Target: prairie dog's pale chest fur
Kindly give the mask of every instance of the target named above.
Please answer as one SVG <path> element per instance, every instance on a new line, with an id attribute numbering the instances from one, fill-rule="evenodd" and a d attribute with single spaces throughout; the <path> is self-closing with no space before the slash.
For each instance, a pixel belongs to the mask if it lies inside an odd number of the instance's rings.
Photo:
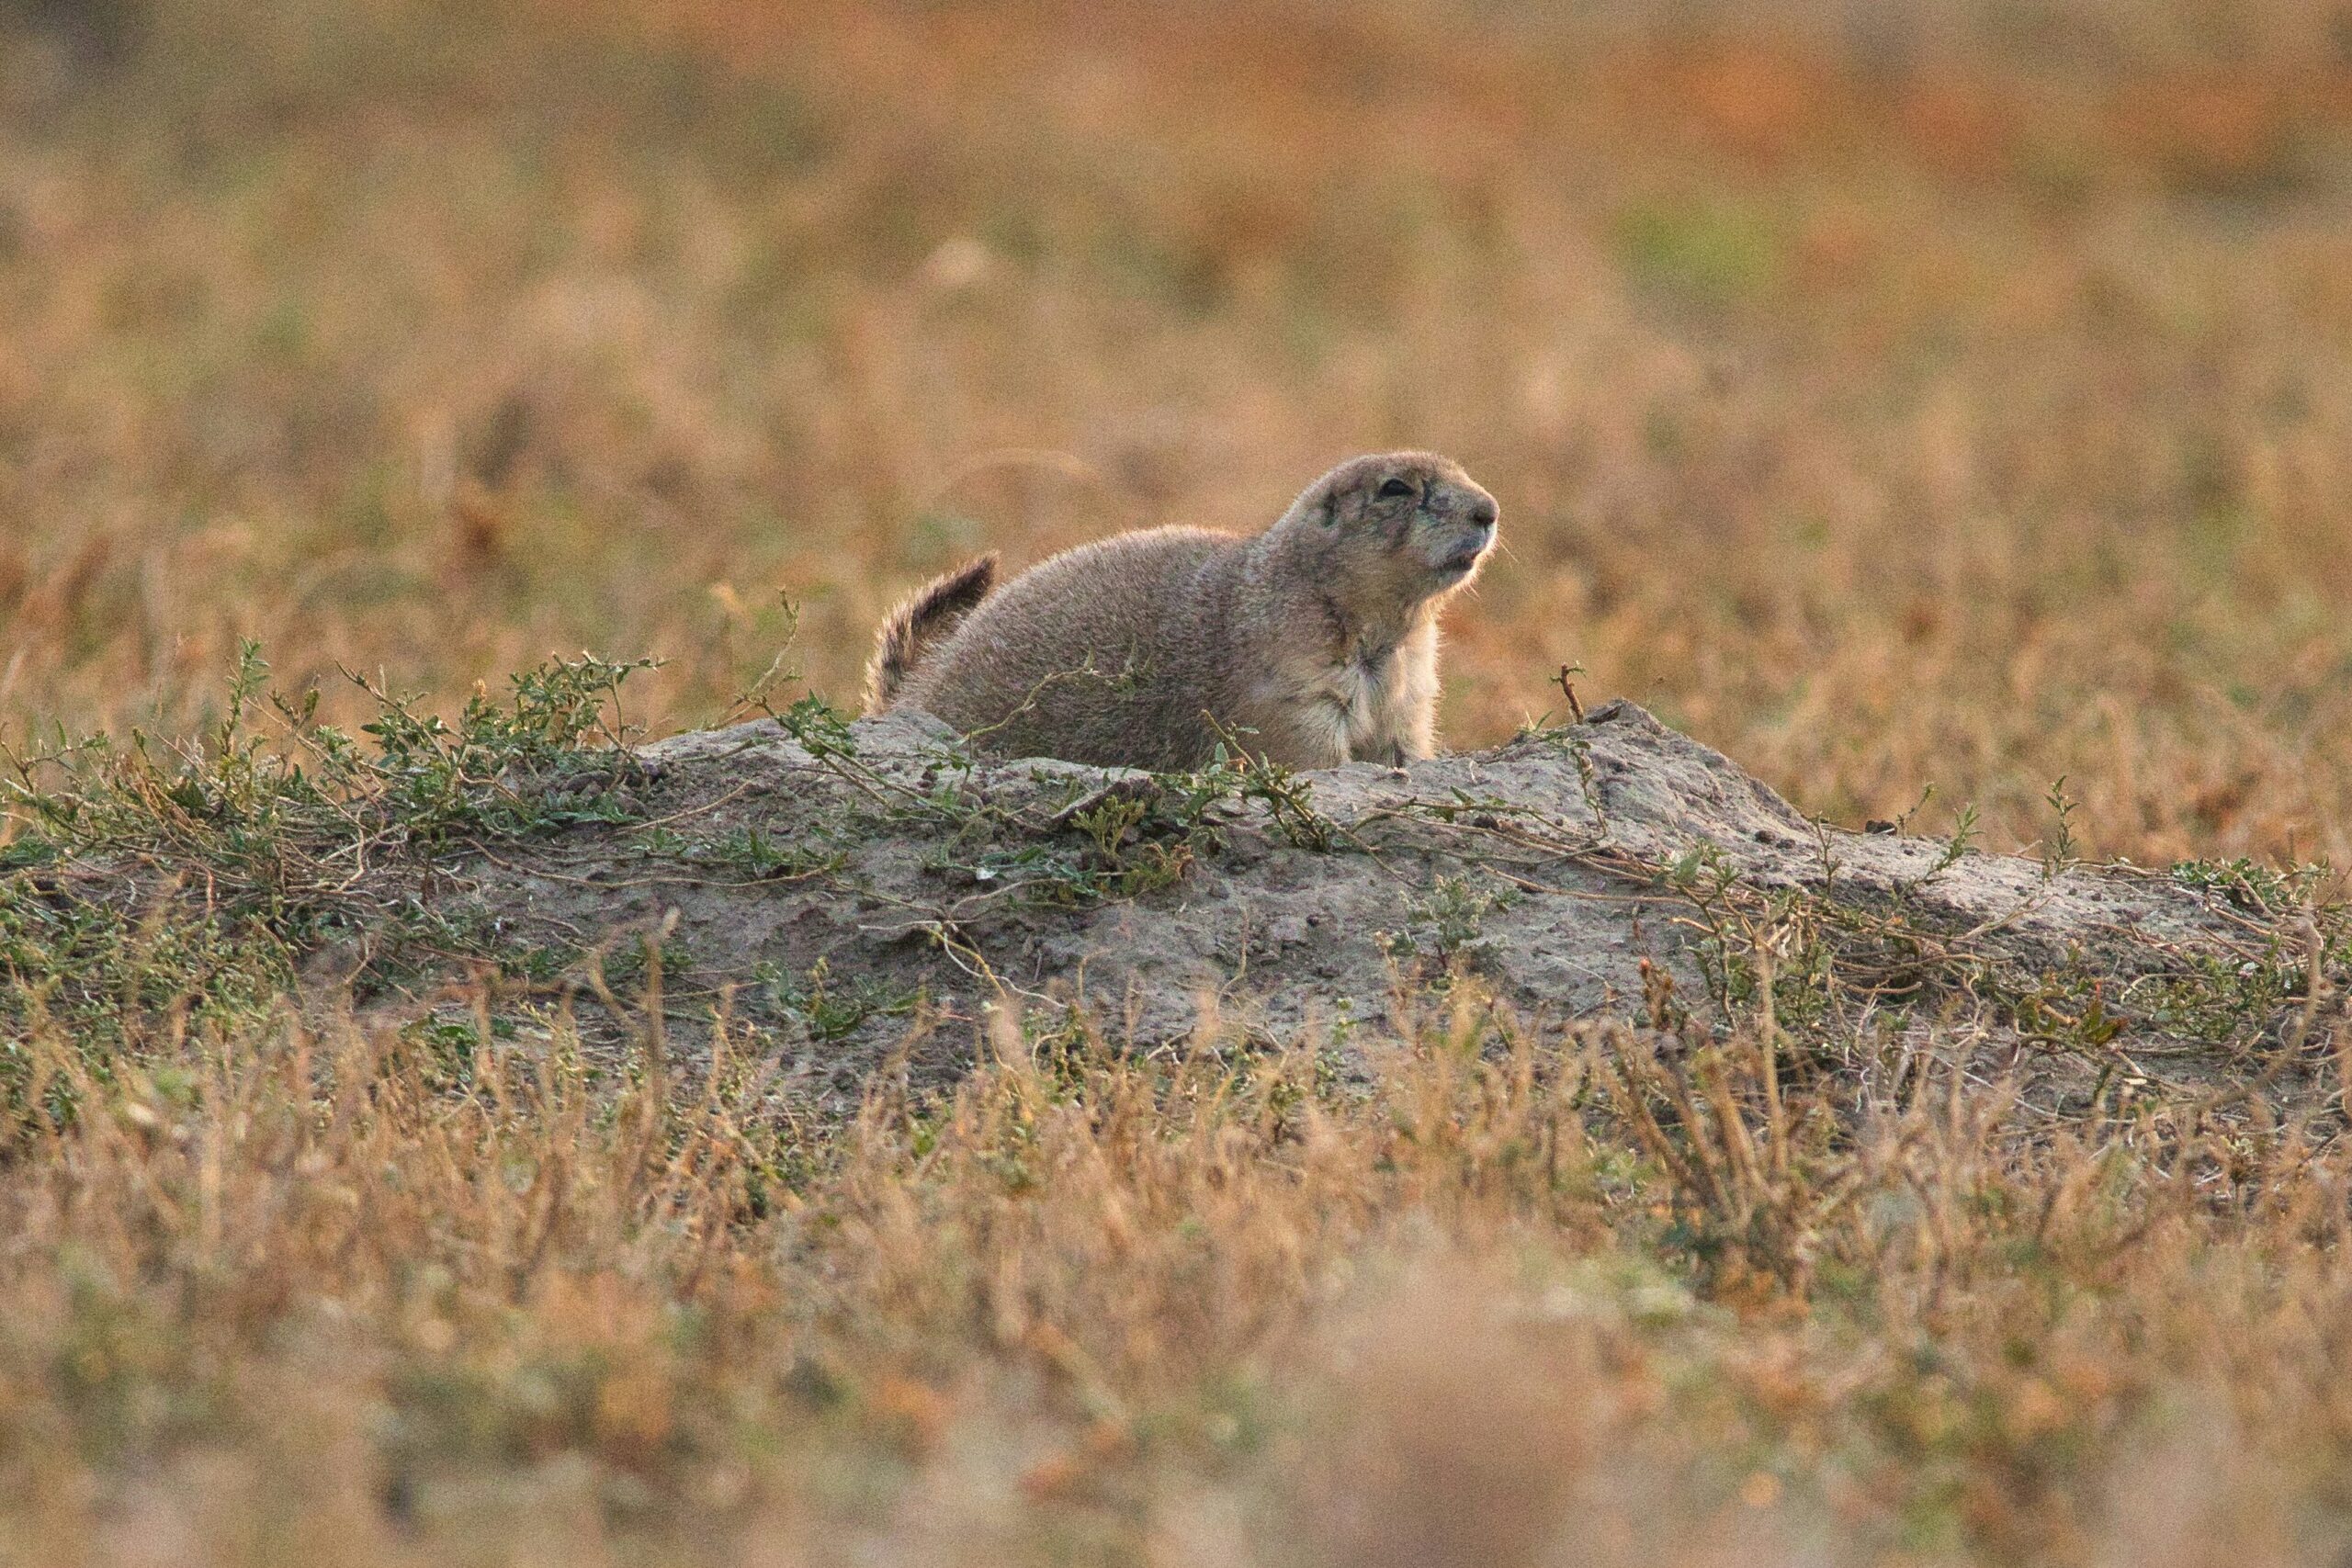
<path id="1" fill-rule="evenodd" d="M 1294 682 L 1292 700 L 1285 705 L 1276 694 L 1268 706 L 1295 706 L 1324 766 L 1356 761 L 1395 763 L 1432 752 L 1437 630 L 1432 621 L 1423 621 L 1402 643 L 1385 652 L 1347 649 L 1337 659 L 1301 659 L 1281 672 Z"/>
<path id="2" fill-rule="evenodd" d="M 1447 458 L 1408 451 L 1352 459 L 1311 484 L 1272 526 L 1253 537 L 1178 527 L 1121 535 L 1056 556 L 995 589 L 981 562 L 936 581 L 893 615 L 879 638 L 870 705 L 876 712 L 899 702 L 930 712 L 993 751 L 1170 772 L 1201 768 L 1226 743 L 1290 767 L 1316 768 L 1359 761 L 1396 763 L 1433 754 L 1438 604 L 1473 578 L 1494 543 L 1496 502 Z"/>

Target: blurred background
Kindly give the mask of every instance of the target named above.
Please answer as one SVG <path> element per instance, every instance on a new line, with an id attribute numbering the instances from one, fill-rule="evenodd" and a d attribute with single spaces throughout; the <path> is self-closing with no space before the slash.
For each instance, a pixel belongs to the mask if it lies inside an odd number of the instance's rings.
<path id="1" fill-rule="evenodd" d="M 850 704 L 875 620 L 913 581 L 988 547 L 1017 564 L 1109 530 L 1175 521 L 1255 529 L 1339 457 L 1408 443 L 1454 453 L 1502 501 L 1508 553 L 1451 619 L 1443 726 L 1453 745 L 1491 743 L 1562 702 L 1553 677 L 1571 662 L 1584 700 L 1633 696 L 1838 821 L 1903 813 L 1939 833 L 1972 802 L 1994 843 L 2041 838 L 2062 775 L 2079 838 L 2102 853 L 2352 858 L 2352 5 L 2317 0 L 1011 0 L 1007 3 L 686 0 L 0 0 L 0 726 L 195 728 L 218 707 L 238 637 L 256 636 L 288 684 L 362 668 L 448 704 L 554 649 L 666 657 L 631 716 L 664 729 L 714 720 L 772 665 L 800 607 L 793 660 L 818 690 Z"/>

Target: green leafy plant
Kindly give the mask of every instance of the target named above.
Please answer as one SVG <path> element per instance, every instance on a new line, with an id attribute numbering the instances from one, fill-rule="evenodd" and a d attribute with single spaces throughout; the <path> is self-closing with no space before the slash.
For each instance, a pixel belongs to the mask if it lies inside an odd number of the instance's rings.
<path id="1" fill-rule="evenodd" d="M 63 1007 L 82 1019 L 258 999 L 289 979 L 299 953 L 379 916 L 397 915 L 372 873 L 395 863 L 428 868 L 450 848 L 583 823 L 630 820 L 628 787 L 637 767 L 617 707 L 624 681 L 655 662 L 557 659 L 513 677 L 503 702 L 477 691 L 450 721 L 354 674 L 378 709 L 356 735 L 316 722 L 317 691 L 291 700 L 268 689 L 268 666 L 254 642 L 242 644 L 221 720 L 204 737 L 175 743 L 135 731 L 122 743 L 102 736 L 36 748 L 0 747 L 0 791 L 19 828 L 0 876 L 0 956 L 13 981 L 0 1014 L 21 1025 L 37 1009 Z"/>

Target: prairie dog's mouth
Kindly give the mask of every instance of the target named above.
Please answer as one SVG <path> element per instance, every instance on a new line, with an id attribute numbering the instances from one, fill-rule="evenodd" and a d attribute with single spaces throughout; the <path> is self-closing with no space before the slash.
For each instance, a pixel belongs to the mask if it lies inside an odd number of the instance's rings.
<path id="1" fill-rule="evenodd" d="M 1465 575 L 1477 566 L 1490 547 L 1492 536 L 1488 535 L 1464 544 L 1439 558 L 1433 565 L 1433 570 L 1442 575 Z"/>

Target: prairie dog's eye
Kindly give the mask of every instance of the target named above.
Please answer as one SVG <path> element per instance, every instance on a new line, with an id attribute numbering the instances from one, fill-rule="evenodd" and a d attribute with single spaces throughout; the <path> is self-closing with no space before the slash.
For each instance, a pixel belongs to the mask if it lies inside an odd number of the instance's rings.
<path id="1" fill-rule="evenodd" d="M 1407 479 L 1400 477 L 1392 477 L 1385 481 L 1375 492 L 1378 498 L 1408 497 L 1416 493 L 1414 485 Z"/>

